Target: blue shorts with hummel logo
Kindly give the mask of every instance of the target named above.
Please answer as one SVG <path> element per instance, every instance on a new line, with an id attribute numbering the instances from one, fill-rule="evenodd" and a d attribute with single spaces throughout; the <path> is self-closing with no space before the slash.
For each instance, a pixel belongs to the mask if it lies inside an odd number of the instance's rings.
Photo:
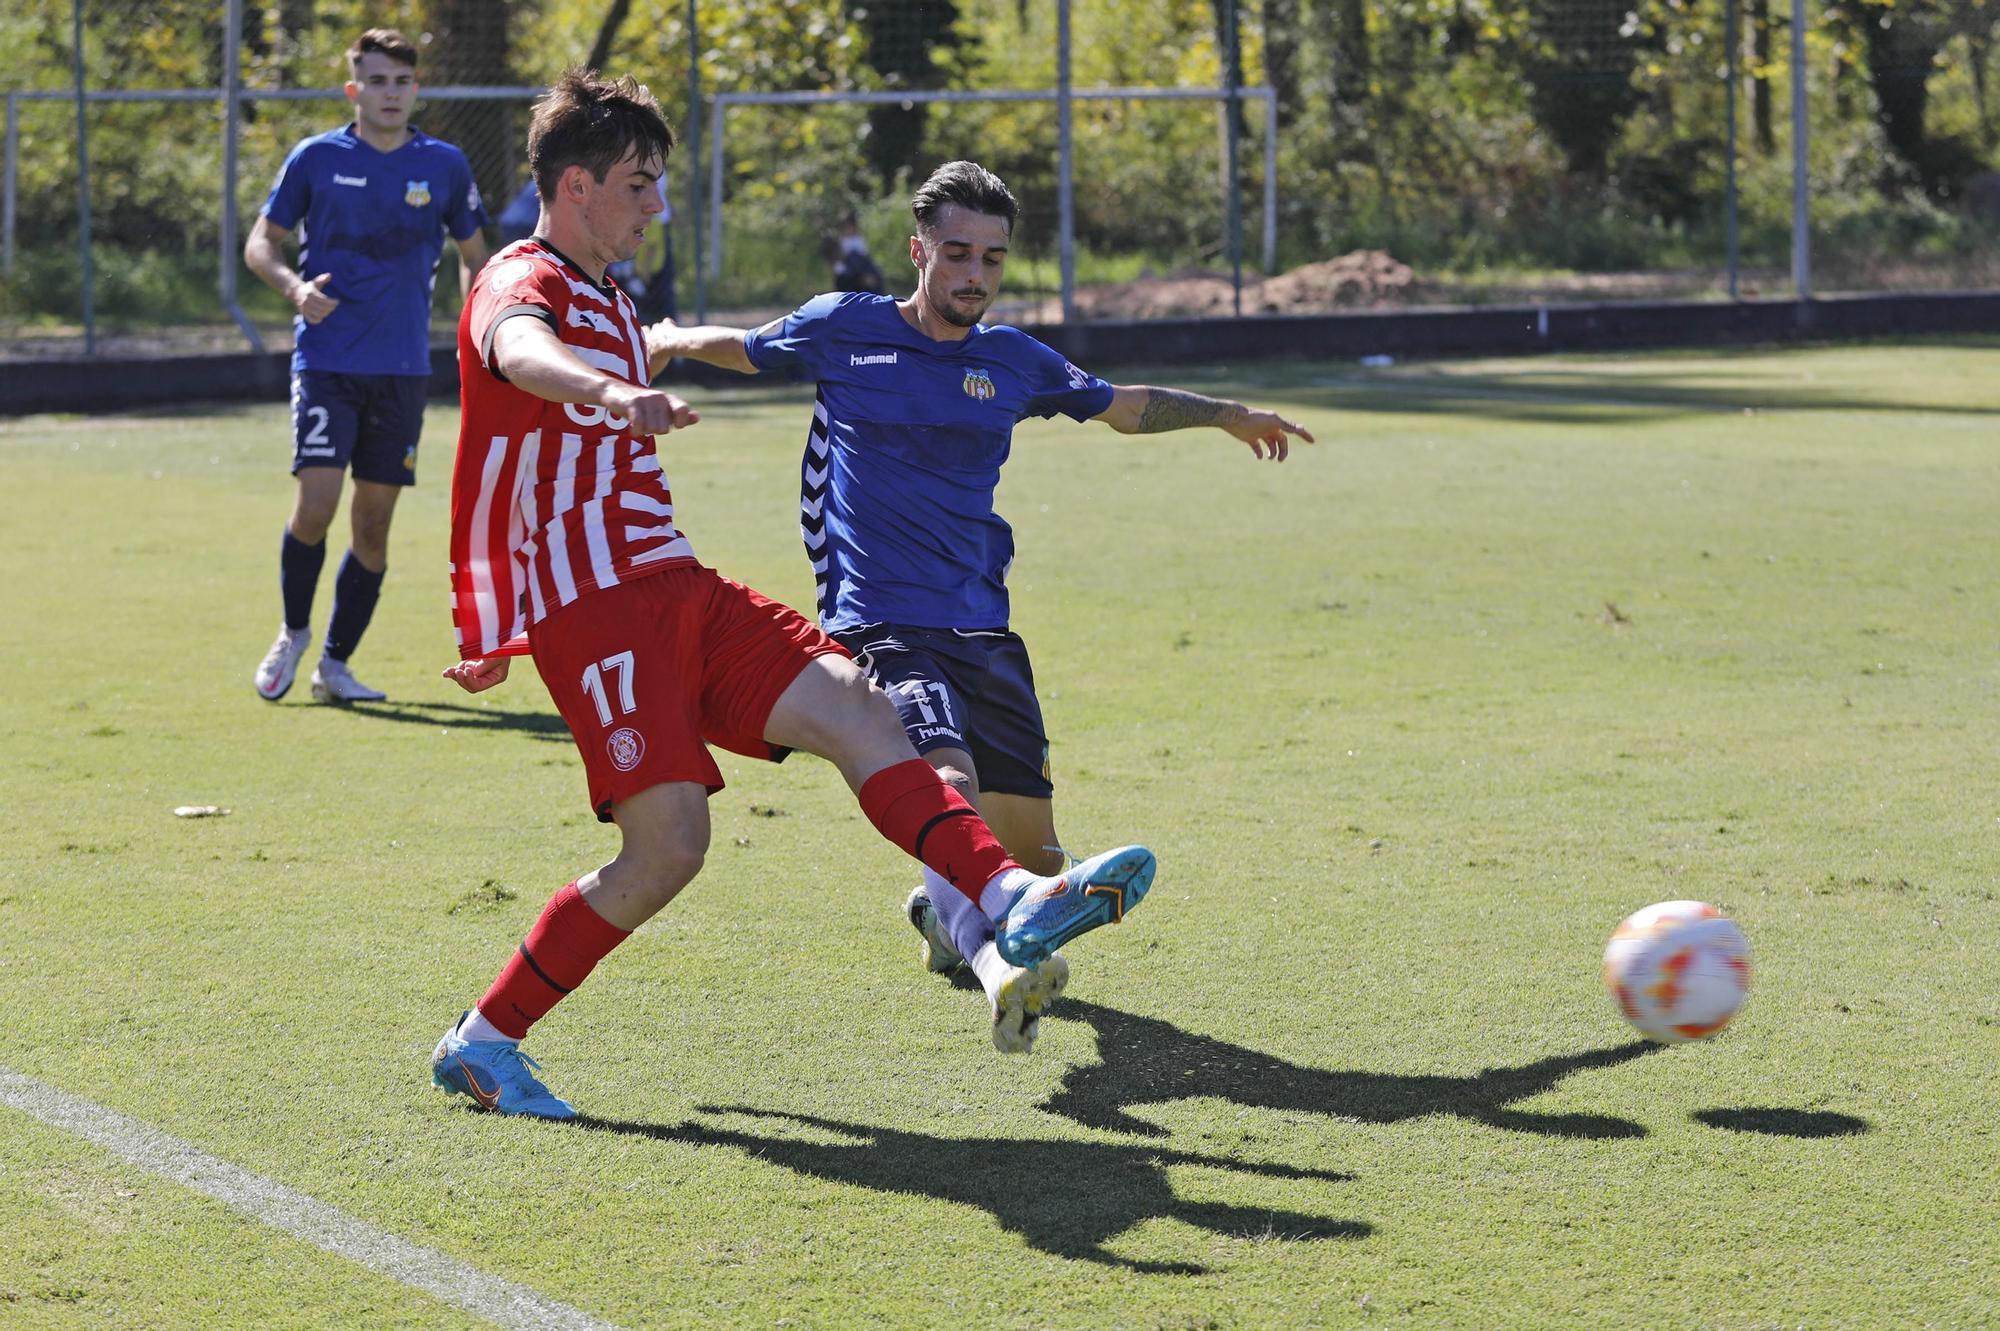
<path id="1" fill-rule="evenodd" d="M 972 755 L 980 790 L 1047 800 L 1053 791 L 1049 768 L 1049 747 L 1025 643 L 1009 630 L 976 631 L 872 625 L 832 634 L 894 703 L 908 735 L 920 755 L 944 748 L 959 748 Z"/>
<path id="2" fill-rule="evenodd" d="M 428 377 L 299 370 L 292 377 L 292 410 L 295 447 L 292 472 L 315 466 L 350 468 L 357 479 L 399 486 L 413 485 L 428 384 Z"/>

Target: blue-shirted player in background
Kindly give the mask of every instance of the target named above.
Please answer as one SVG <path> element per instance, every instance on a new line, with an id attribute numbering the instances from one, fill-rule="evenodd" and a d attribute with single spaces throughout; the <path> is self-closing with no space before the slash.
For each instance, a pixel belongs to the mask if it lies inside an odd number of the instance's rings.
<path id="1" fill-rule="evenodd" d="M 919 280 L 909 299 L 855 292 L 822 295 L 758 330 L 660 323 L 647 331 L 653 370 L 678 355 L 743 372 L 788 371 L 819 384 L 802 476 L 802 530 L 817 580 L 820 621 L 895 701 L 914 746 L 976 805 L 1012 856 L 1037 873 L 1059 872 L 1065 858 L 1054 828 L 1047 740 L 1025 646 L 1010 629 L 1006 573 L 1015 553 L 1010 526 L 993 511 L 994 494 L 1015 424 L 1030 415 L 1100 421 L 1125 434 L 1214 426 L 1248 445 L 1257 458 L 1286 459 L 1292 435 L 1311 442 L 1311 433 L 1271 412 L 1171 388 L 1111 385 L 1072 366 L 1057 352 L 1015 328 L 980 323 L 1000 283 L 1019 206 L 1001 179 L 973 162 L 943 165 L 914 193 L 910 256 Z M 1042 981 L 1024 1006 L 1010 1008 L 998 998 L 1009 967 L 996 955 L 991 921 L 928 875 L 906 904 L 932 970 L 946 973 L 968 960 L 995 1006 L 995 1042 L 1004 1050 L 1026 1050 L 1035 1038 L 1041 1006 L 1067 982 L 1067 964 L 1059 956 L 1041 964 Z"/>
<path id="2" fill-rule="evenodd" d="M 351 546 L 339 569 L 323 654 L 310 682 L 314 697 L 327 702 L 380 701 L 385 695 L 356 681 L 347 663 L 374 611 L 386 567 L 388 531 L 401 487 L 412 485 L 430 370 L 430 313 L 434 275 L 447 235 L 457 244 L 463 293 L 489 253 L 481 228 L 487 221 L 469 165 L 459 148 L 414 129 L 407 121 L 418 94 L 415 47 L 398 31 L 378 28 L 364 32 L 346 54 L 352 78 L 344 85 L 356 115 L 347 127 L 300 141 L 285 161 L 244 249 L 247 266 L 297 308 L 291 387 L 296 497 L 280 549 L 284 623 L 253 680 L 259 696 L 274 701 L 287 693 L 311 639 L 310 616 L 330 526 L 338 508 L 344 472 L 352 468 Z M 282 245 L 297 230 L 299 267 L 286 264 Z"/>

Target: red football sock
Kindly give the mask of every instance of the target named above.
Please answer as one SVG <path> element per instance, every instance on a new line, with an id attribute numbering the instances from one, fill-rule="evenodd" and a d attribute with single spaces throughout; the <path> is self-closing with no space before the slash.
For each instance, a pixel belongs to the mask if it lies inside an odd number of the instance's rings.
<path id="1" fill-rule="evenodd" d="M 553 896 L 514 956 L 510 958 L 477 1006 L 488 1022 L 515 1041 L 524 1038 L 529 1027 L 586 978 L 598 961 L 628 937 L 630 932 L 616 927 L 597 914 L 571 882 Z"/>
<path id="2" fill-rule="evenodd" d="M 863 784 L 858 796 L 861 808 L 882 835 L 946 879 L 976 905 L 987 882 L 1006 869 L 1020 867 L 1007 854 L 977 811 L 925 761 L 916 757 L 878 771 Z"/>

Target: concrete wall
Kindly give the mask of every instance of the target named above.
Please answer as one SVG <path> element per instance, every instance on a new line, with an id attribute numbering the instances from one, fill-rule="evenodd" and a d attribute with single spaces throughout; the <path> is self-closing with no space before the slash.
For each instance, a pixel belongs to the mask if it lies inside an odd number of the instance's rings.
<path id="1" fill-rule="evenodd" d="M 1679 302 L 1434 309 L 1329 315 L 1035 326 L 1025 329 L 1094 373 L 1129 364 L 1226 364 L 1278 359 L 1349 360 L 1376 354 L 1399 357 L 1506 355 L 1660 347 L 1866 339 L 1910 334 L 2000 333 L 2000 291 L 1960 293 L 1892 293 L 1797 301 Z M 144 359 L 77 359 L 0 363 L 0 415 L 52 411 L 94 412 L 198 401 L 283 400 L 288 392 L 288 355 L 234 354 Z M 431 393 L 449 399 L 458 391 L 454 348 L 434 349 Z M 672 382 L 722 385 L 747 382 L 742 376 L 683 364 L 671 371 Z"/>

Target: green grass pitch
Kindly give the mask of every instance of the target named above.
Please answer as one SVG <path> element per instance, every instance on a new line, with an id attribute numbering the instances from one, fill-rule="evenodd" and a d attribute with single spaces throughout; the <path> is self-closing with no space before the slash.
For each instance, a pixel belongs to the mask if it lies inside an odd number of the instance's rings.
<path id="1" fill-rule="evenodd" d="M 1063 421 L 1023 425 L 1000 497 L 1022 551 L 1011 579 L 1053 733 L 1060 827 L 1072 849 L 1146 840 L 1163 869 L 1143 910 L 1071 947 L 1076 979 L 1028 1059 L 994 1054 L 975 995 L 923 974 L 898 906 L 913 877 L 821 761 L 760 765 L 728 756 L 704 874 L 535 1032 L 527 1047 L 594 1123 L 561 1127 L 482 1116 L 428 1087 L 430 1045 L 487 982 L 552 891 L 615 847 L 587 810 L 576 754 L 531 669 L 475 698 L 437 678 L 452 656 L 443 559 L 453 412 L 432 409 L 418 487 L 403 500 L 382 608 L 354 664 L 393 701 L 367 710 L 257 701 L 249 674 L 273 633 L 288 440 L 282 407 L 0 422 L 0 818 L 0 1066 L 133 1117 L 386 1230 L 625 1327 L 1971 1327 L 2000 1321 L 2000 340 L 1761 352 L 1135 374 L 1281 407 L 1321 439 L 1274 467 L 1213 432 L 1129 438 Z M 254 1221 L 25 1114 L 0 1107 L 0 1323 L 10 1327 L 449 1327 L 478 1319 Z M 794 515 L 805 393 L 695 392 L 705 422 L 662 446 L 684 525 L 709 563 L 799 605 L 811 596 Z M 1624 913 L 1679 896 L 1720 902 L 1751 939 L 1757 986 L 1737 1024 L 1710 1043 L 1655 1052 L 1636 1044 L 1600 989 L 1599 951 Z M 176 819 L 182 804 L 225 805 L 227 818 Z"/>

